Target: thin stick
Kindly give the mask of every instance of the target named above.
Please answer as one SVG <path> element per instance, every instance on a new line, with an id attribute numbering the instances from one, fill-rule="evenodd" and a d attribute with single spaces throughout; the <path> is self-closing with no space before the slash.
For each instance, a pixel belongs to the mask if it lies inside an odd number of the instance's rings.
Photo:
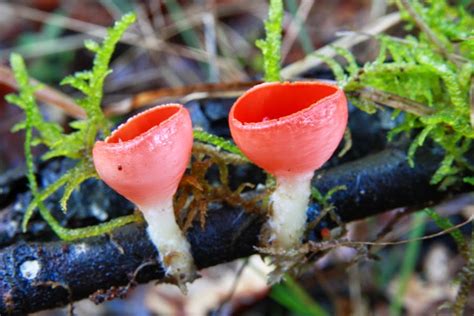
<path id="1" fill-rule="evenodd" d="M 20 53 L 25 59 L 30 58 L 35 58 L 45 56 L 45 55 L 56 54 L 63 52 L 71 51 L 82 48 L 84 45 L 84 40 L 88 37 L 83 34 L 75 34 L 73 35 L 66 36 L 59 38 L 54 38 L 42 41 L 34 42 L 27 44 L 16 46 L 11 48 L 5 49 L 0 50 L 0 60 L 4 59 L 6 61 L 12 52 Z"/>
<path id="2" fill-rule="evenodd" d="M 94 37 L 100 38 L 104 38 L 107 32 L 107 28 L 83 21 L 45 12 L 27 7 L 19 5 L 7 3 L 0 3 L 0 11 L 12 14 L 27 19 L 59 26 L 60 27 L 78 32 L 87 34 Z M 151 42 L 142 38 L 138 34 L 127 31 L 124 34 L 120 42 L 139 47 L 155 51 L 163 51 L 167 53 L 180 56 L 199 61 L 207 62 L 208 57 L 206 52 L 199 49 L 186 47 L 181 45 L 168 43 L 161 39 L 157 39 L 158 43 Z M 223 65 L 228 66 L 224 58 L 220 57 L 216 61 L 219 66 Z"/>
<path id="3" fill-rule="evenodd" d="M 361 31 L 339 31 L 335 33 L 336 38 L 337 37 L 341 37 L 352 36 L 361 35 L 369 37 L 374 39 L 378 39 L 376 35 L 372 35 Z M 453 53 L 449 53 L 450 60 L 456 60 L 457 62 L 456 64 L 469 62 L 470 61 L 466 58 L 458 54 Z M 418 44 L 409 41 L 403 38 L 388 35 L 384 35 L 394 41 L 405 44 L 405 45 L 409 45 L 413 46 Z"/>
<path id="4" fill-rule="evenodd" d="M 68 96 L 46 85 L 42 84 L 42 88 L 35 91 L 35 97 L 39 100 L 43 102 L 57 107 L 61 109 L 66 113 L 71 116 L 75 118 L 85 118 L 86 114 L 83 108 L 78 105 Z M 19 88 L 13 74 L 10 68 L 0 65 L 0 83 L 1 83 L 15 89 Z M 37 85 L 40 83 L 35 80 L 31 78 L 30 83 L 32 85 Z"/>
<path id="5" fill-rule="evenodd" d="M 236 274 L 229 292 L 225 298 L 219 305 L 218 309 L 211 315 L 221 315 L 221 312 L 225 305 L 229 303 L 234 295 L 237 289 L 238 284 L 245 269 L 249 264 L 249 258 L 244 258 L 241 267 L 238 269 Z"/>
<path id="6" fill-rule="evenodd" d="M 372 36 L 383 32 L 400 22 L 400 12 L 389 14 L 378 19 L 373 22 L 366 25 L 361 31 L 370 35 L 370 36 L 359 35 L 357 36 L 348 36 L 337 40 L 315 51 L 315 53 L 307 56 L 303 59 L 289 65 L 282 69 L 281 73 L 281 77 L 285 79 L 289 79 L 297 77 L 313 68 L 317 67 L 323 63 L 315 54 L 331 57 L 333 57 L 337 54 L 331 46 L 336 46 L 346 48 L 348 49 L 367 40 Z"/>
<path id="7" fill-rule="evenodd" d="M 125 99 L 119 102 L 109 105 L 104 109 L 107 116 L 127 113 L 131 111 L 154 103 L 154 104 L 172 100 L 184 103 L 194 100 L 217 97 L 237 97 L 242 94 L 245 90 L 261 82 L 259 81 L 252 81 L 248 82 L 237 82 L 193 85 L 181 87 L 169 88 L 165 88 L 147 91 L 137 94 L 130 98 Z"/>
<path id="8" fill-rule="evenodd" d="M 378 242 L 356 241 L 350 241 L 339 243 L 343 246 L 366 245 L 373 245 L 378 246 L 385 245 L 383 246 L 398 245 L 410 243 L 415 241 L 419 241 L 431 239 L 445 235 L 450 233 L 455 230 L 460 228 L 472 222 L 474 218 L 472 215 L 470 218 L 463 222 L 440 232 L 420 237 L 397 241 L 391 242 Z"/>
<path id="9" fill-rule="evenodd" d="M 372 101 L 378 104 L 384 105 L 395 109 L 399 109 L 419 116 L 425 116 L 433 114 L 435 110 L 425 105 L 409 99 L 387 92 L 370 87 L 365 87 L 360 89 L 353 93 L 361 98 Z"/>
<path id="10" fill-rule="evenodd" d="M 213 3 L 208 3 L 209 11 L 208 13 L 203 14 L 202 18 L 203 22 L 204 30 L 204 39 L 206 51 L 208 52 L 209 78 L 208 76 L 209 82 L 219 82 L 219 70 L 216 66 L 217 51 L 216 28 L 216 21 Z"/>
<path id="11" fill-rule="evenodd" d="M 148 19 L 143 5 L 136 5 L 137 20 L 137 24 L 138 28 L 144 37 L 145 41 L 149 41 L 151 46 L 159 46 L 162 40 L 158 38 L 161 33 L 156 32 L 153 26 Z M 168 71 L 168 64 L 166 60 L 167 58 L 161 52 L 155 53 L 156 52 L 150 53 L 149 51 L 145 51 L 154 63 L 159 67 L 160 71 L 157 71 L 155 67 L 155 69 L 149 69 L 155 73 L 159 73 L 164 80 L 171 86 L 176 86 L 172 83 L 183 83 L 181 79 L 173 72 Z M 195 71 L 193 67 L 190 67 L 190 71 L 187 72 L 186 83 L 195 82 L 199 82 L 199 78 Z M 129 81 L 129 84 L 137 84 L 136 80 L 132 80 L 134 81 Z"/>
<path id="12" fill-rule="evenodd" d="M 294 43 L 296 38 L 300 33 L 305 31 L 304 27 L 304 23 L 306 20 L 314 3 L 314 0 L 302 0 L 301 4 L 294 15 L 290 25 L 289 26 L 285 37 L 282 46 L 281 52 L 282 60 L 286 60 L 285 59 Z"/>
<path id="13" fill-rule="evenodd" d="M 432 30 L 418 14 L 409 2 L 408 0 L 401 0 L 400 2 L 404 8 L 408 13 L 422 32 L 424 32 L 428 38 L 438 49 L 441 54 L 446 58 L 456 65 L 458 65 L 458 62 L 450 56 L 449 52 L 446 50 L 445 46 Z"/>

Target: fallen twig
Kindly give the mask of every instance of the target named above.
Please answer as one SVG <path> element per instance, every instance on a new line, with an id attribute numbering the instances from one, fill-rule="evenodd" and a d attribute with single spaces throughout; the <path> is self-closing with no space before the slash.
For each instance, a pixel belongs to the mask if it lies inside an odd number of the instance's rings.
<path id="1" fill-rule="evenodd" d="M 330 57 L 334 57 L 337 54 L 331 46 L 336 46 L 348 49 L 369 39 L 374 35 L 381 33 L 400 22 L 400 14 L 397 12 L 379 18 L 371 23 L 362 28 L 361 32 L 368 35 L 352 35 L 341 38 L 315 51 L 315 53 L 308 55 L 303 59 L 289 65 L 282 69 L 281 74 L 282 78 L 287 79 L 295 78 L 312 69 L 324 63 L 321 59 L 320 59 L 315 55 L 322 55 Z"/>
<path id="2" fill-rule="evenodd" d="M 34 21 L 47 23 L 81 33 L 87 34 L 94 37 L 103 38 L 107 31 L 106 27 L 59 15 L 43 11 L 17 4 L 0 2 L 0 11 Z M 207 62 L 208 57 L 205 51 L 167 42 L 162 38 L 155 38 L 156 40 L 143 39 L 139 34 L 128 31 L 124 35 L 120 42 L 154 51 L 161 51 L 169 54 L 181 56 L 199 61 Z M 226 62 L 226 58 L 218 57 L 216 60 L 219 66 L 225 68 L 229 66 Z"/>
<path id="3" fill-rule="evenodd" d="M 456 59 L 452 58 L 452 57 L 446 48 L 445 45 L 437 36 L 419 15 L 415 10 L 408 0 L 401 0 L 400 3 L 402 6 L 408 13 L 418 27 L 437 48 L 442 55 L 456 65 L 460 64 Z"/>
<path id="4" fill-rule="evenodd" d="M 425 105 L 409 99 L 400 96 L 395 94 L 380 90 L 370 87 L 364 87 L 350 94 L 355 94 L 360 98 L 372 101 L 378 104 L 387 106 L 392 108 L 397 109 L 414 114 L 418 116 L 426 116 L 434 113 L 435 110 Z"/>
<path id="5" fill-rule="evenodd" d="M 245 90 L 261 82 L 262 81 L 250 81 L 248 82 L 240 82 L 218 83 L 200 84 L 181 87 L 173 87 L 147 91 L 139 93 L 130 98 L 125 99 L 116 103 L 106 106 L 105 110 L 106 116 L 118 115 L 125 114 L 143 107 L 170 101 L 171 100 L 182 103 L 186 103 L 192 100 L 215 98 L 226 98 L 237 97 L 242 94 Z"/>
<path id="6" fill-rule="evenodd" d="M 134 271 L 145 263 L 157 257 L 156 251 L 148 240 L 143 226 L 139 224 L 132 224 L 119 229 L 110 236 L 86 239 L 71 243 L 58 242 L 42 243 L 18 243 L 0 251 L 0 263 L 3 268 L 0 272 L 0 314 L 22 314 L 61 306 L 86 297 L 98 291 L 104 295 L 114 297 L 114 293 L 129 285 L 132 277 L 139 283 L 163 279 L 163 272 L 160 266 L 145 266 L 134 277 Z M 336 192 L 330 200 L 342 221 L 347 222 L 371 216 L 396 207 L 424 204 L 441 199 L 446 192 L 442 194 L 434 187 L 429 184 L 433 172 L 437 167 L 439 157 L 426 153 L 419 157 L 415 168 L 410 168 L 406 161 L 405 151 L 392 149 L 326 170 L 318 172 L 314 179 L 314 185 L 322 192 L 326 192 L 337 185 L 346 184 L 347 190 Z M 195 224 L 187 234 L 197 266 L 203 268 L 254 254 L 264 216 L 223 205 L 215 205 L 208 213 L 205 229 Z M 319 211 L 319 207 L 314 205 L 309 208 L 309 219 L 314 218 Z M 319 238 L 319 225 L 310 235 L 311 240 Z M 335 225 L 326 220 L 322 225 Z M 51 284 L 62 284 L 58 288 Z M 113 291 L 103 291 L 113 287 Z"/>
<path id="7" fill-rule="evenodd" d="M 41 89 L 39 89 L 35 92 L 35 96 L 41 101 L 50 105 L 56 106 L 61 109 L 66 113 L 71 116 L 75 118 L 85 118 L 86 114 L 83 108 L 76 104 L 73 99 L 66 95 L 44 84 L 41 84 Z M 0 65 L 0 83 L 1 83 L 13 89 L 17 89 L 17 84 L 13 74 L 10 68 Z M 35 80 L 31 80 L 32 85 L 38 85 L 40 83 Z"/>

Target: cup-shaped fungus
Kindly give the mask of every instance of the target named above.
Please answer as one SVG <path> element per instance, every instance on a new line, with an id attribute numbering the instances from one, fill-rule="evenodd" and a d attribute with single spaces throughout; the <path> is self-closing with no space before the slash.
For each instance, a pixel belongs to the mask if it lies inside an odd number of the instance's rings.
<path id="1" fill-rule="evenodd" d="M 274 249 L 289 249 L 300 244 L 305 228 L 306 216 L 311 190 L 311 180 L 315 170 L 319 168 L 332 156 L 343 136 L 348 120 L 347 102 L 343 91 L 336 86 L 322 82 L 264 83 L 251 88 L 234 103 L 229 116 L 229 123 L 232 136 L 237 145 L 250 160 L 276 178 L 276 188 L 270 198 L 272 213 L 267 223 L 267 227 L 270 231 L 269 242 Z"/>
<path id="2" fill-rule="evenodd" d="M 120 194 L 137 205 L 142 212 L 148 225 L 147 231 L 151 240 L 158 249 L 161 261 L 166 270 L 166 274 L 174 278 L 181 284 L 192 279 L 195 270 L 189 244 L 176 222 L 173 207 L 173 196 L 176 192 L 180 181 L 190 160 L 193 140 L 191 119 L 188 111 L 180 104 L 161 105 L 138 114 L 120 126 L 104 141 L 97 141 L 93 149 L 93 158 L 96 169 L 101 179 Z"/>

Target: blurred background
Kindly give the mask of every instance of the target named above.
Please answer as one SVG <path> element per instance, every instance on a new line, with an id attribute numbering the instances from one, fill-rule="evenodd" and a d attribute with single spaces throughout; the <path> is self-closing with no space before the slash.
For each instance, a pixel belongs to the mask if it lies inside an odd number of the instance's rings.
<path id="1" fill-rule="evenodd" d="M 125 13 L 132 11 L 137 12 L 138 22 L 128 30 L 117 50 L 111 65 L 113 72 L 106 81 L 104 104 L 109 111 L 126 114 L 128 110 L 120 110 L 120 101 L 147 90 L 172 89 L 163 91 L 179 94 L 180 88 L 198 86 L 221 92 L 241 83 L 261 79 L 263 70 L 261 53 L 255 46 L 255 40 L 264 36 L 263 22 L 267 14 L 267 1 L 249 0 L 10 0 L 0 0 L 0 66 L 7 67 L 10 53 L 17 52 L 25 58 L 31 77 L 73 97 L 78 93 L 58 83 L 67 74 L 90 68 L 93 55 L 82 47 L 85 39 L 103 37 L 107 27 Z M 78 315 L 329 315 L 329 311 L 338 315 L 388 315 L 389 303 L 396 294 L 393 289 L 398 280 L 398 271 L 405 252 L 405 246 L 394 247 L 378 261 L 347 267 L 354 255 L 353 249 L 340 248 L 318 263 L 319 273 L 309 272 L 301 281 L 291 280 L 270 289 L 265 283 L 269 269 L 258 256 L 205 270 L 202 278 L 191 285 L 189 296 L 183 297 L 175 286 L 149 284 L 133 289 L 125 299 L 95 305 L 92 301 L 100 302 L 100 296 L 74 304 L 73 312 Z M 292 64 L 350 31 L 358 31 L 396 10 L 384 0 L 284 0 L 285 10 L 282 54 L 284 66 Z M 460 258 L 452 256 L 449 244 L 433 242 L 424 247 L 423 259 L 416 263 L 419 271 L 410 277 L 407 290 L 402 299 L 406 312 L 411 315 L 435 315 L 440 303 L 455 296 L 456 290 L 450 282 L 462 263 Z M 10 132 L 11 127 L 22 118 L 21 110 L 5 102 L 3 96 L 12 91 L 8 75 L 0 73 L 0 174 L 23 164 L 23 134 Z M 391 215 L 351 225 L 351 231 L 360 240 L 381 220 L 389 220 Z M 360 63 L 378 53 L 374 41 L 366 41 L 353 48 Z M 42 105 L 43 114 L 52 120 L 65 121 L 68 115 L 54 107 Z M 329 72 L 324 67 L 298 75 L 313 77 L 327 76 Z M 71 312 L 71 308 L 39 313 L 38 315 L 62 315 Z M 404 33 L 403 26 L 391 27 L 391 34 Z M 398 235 L 402 236 L 407 230 L 401 222 Z M 470 0 L 458 2 L 467 6 Z"/>
<path id="2" fill-rule="evenodd" d="M 58 86 L 60 81 L 65 75 L 90 67 L 93 55 L 82 46 L 85 39 L 100 39 L 104 35 L 105 29 L 126 12 L 135 11 L 139 20 L 127 33 L 118 48 L 112 64 L 113 72 L 106 81 L 104 103 L 109 104 L 145 90 L 167 87 L 177 87 L 216 82 L 232 83 L 260 79 L 263 70 L 261 53 L 254 45 L 255 40 L 264 36 L 263 21 L 267 13 L 267 1 L 199 0 L 192 1 L 164 0 L 90 0 L 78 1 L 56 0 L 1 0 L 0 5 L 0 64 L 7 65 L 10 53 L 19 52 L 26 60 L 30 75 L 40 81 L 75 96 L 72 89 Z M 337 31 L 357 30 L 376 18 L 386 14 L 388 7 L 385 0 L 330 1 L 314 0 L 285 0 L 286 12 L 284 20 L 285 30 L 282 49 L 283 63 L 290 64 L 337 38 Z M 0 171 L 21 163 L 22 148 L 21 134 L 9 134 L 10 127 L 19 119 L 20 112 L 18 108 L 5 104 L 2 97 L 10 91 L 4 79 L 0 84 Z M 48 107 L 43 110 L 58 120 L 62 112 L 54 113 L 54 108 Z"/>

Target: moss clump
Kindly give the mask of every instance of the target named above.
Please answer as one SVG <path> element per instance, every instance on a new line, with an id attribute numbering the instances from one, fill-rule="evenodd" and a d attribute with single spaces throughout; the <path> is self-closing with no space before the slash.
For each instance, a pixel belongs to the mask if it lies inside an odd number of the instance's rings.
<path id="1" fill-rule="evenodd" d="M 86 41 L 86 47 L 95 53 L 92 70 L 77 73 L 64 79 L 61 84 L 68 84 L 82 92 L 85 97 L 75 100 L 86 111 L 87 119 L 74 121 L 70 124 L 74 131 L 66 135 L 58 123 L 46 122 L 43 118 L 34 97 L 34 91 L 39 87 L 32 86 L 23 60 L 20 55 L 12 54 L 11 63 L 14 74 L 19 87 L 19 95 L 12 94 L 7 96 L 7 100 L 23 109 L 25 113 L 25 120 L 15 125 L 13 131 L 26 129 L 25 152 L 28 180 L 33 196 L 33 200 L 27 208 L 21 227 L 26 231 L 28 223 L 35 209 L 39 208 L 41 214 L 59 236 L 64 239 L 70 239 L 81 238 L 101 234 L 112 228 L 137 220 L 137 216 L 133 215 L 112 221 L 89 229 L 69 230 L 60 226 L 41 202 L 62 187 L 64 187 L 64 193 L 61 202 L 61 206 L 65 212 L 67 208 L 67 202 L 71 194 L 81 183 L 90 178 L 97 177 L 92 161 L 92 148 L 97 136 L 108 136 L 110 126 L 101 109 L 101 103 L 103 95 L 103 86 L 105 78 L 110 74 L 109 64 L 116 45 L 125 31 L 136 19 L 135 14 L 126 14 L 109 30 L 102 44 L 91 41 Z M 77 161 L 76 165 L 67 172 L 54 183 L 42 191 L 38 189 L 35 174 L 35 169 L 31 152 L 31 147 L 43 143 L 48 149 L 41 159 L 46 160 L 58 157 L 65 157 Z M 33 130 L 39 136 L 33 137 Z"/>
<path id="2" fill-rule="evenodd" d="M 256 46 L 262 51 L 265 75 L 263 79 L 267 82 L 280 81 L 281 57 L 281 52 L 282 26 L 284 10 L 282 0 L 270 0 L 268 18 L 265 22 L 265 27 L 266 39 L 261 39 L 256 41 Z"/>
<path id="3" fill-rule="evenodd" d="M 444 158 L 432 178 L 432 183 L 445 187 L 463 179 L 461 174 L 474 172 L 474 165 L 465 156 L 472 148 L 472 142 L 474 138 L 472 101 L 474 64 L 474 18 L 460 6 L 451 8 L 445 0 L 430 1 L 424 6 L 417 1 L 396 1 L 408 28 L 417 27 L 421 29 L 417 36 L 408 36 L 404 38 L 397 38 L 385 35 L 377 36 L 380 46 L 378 57 L 374 60 L 359 66 L 350 52 L 341 48 L 335 48 L 336 52 L 348 61 L 344 67 L 334 60 L 322 57 L 332 69 L 340 86 L 344 88 L 352 103 L 367 112 L 372 113 L 378 109 L 377 103 L 386 104 L 384 99 L 394 96 L 402 103 L 393 114 L 394 118 L 404 112 L 400 124 L 390 132 L 390 139 L 400 133 L 409 133 L 414 139 L 408 151 L 410 165 L 415 164 L 413 159 L 417 149 L 429 138 L 444 150 Z M 382 92 L 382 97 L 375 98 L 374 92 Z M 466 181 L 474 182 L 470 177 Z"/>

